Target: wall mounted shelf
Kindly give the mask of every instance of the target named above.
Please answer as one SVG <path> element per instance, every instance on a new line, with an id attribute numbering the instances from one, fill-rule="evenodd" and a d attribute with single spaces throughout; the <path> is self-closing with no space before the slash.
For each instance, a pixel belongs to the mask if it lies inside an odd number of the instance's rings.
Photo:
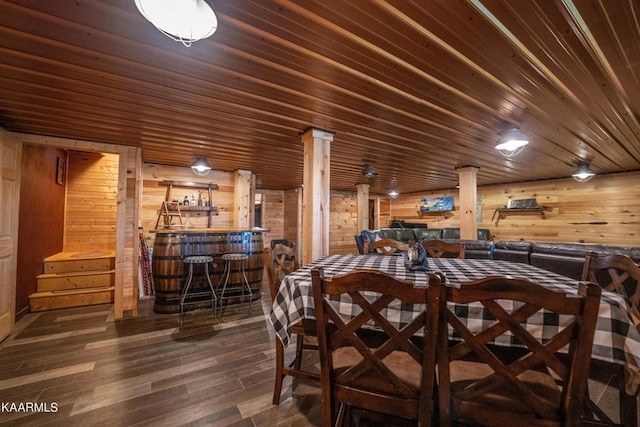
<path id="1" fill-rule="evenodd" d="M 186 181 L 179 181 L 165 180 L 158 183 L 163 186 L 167 186 L 167 189 L 165 197 L 165 202 L 171 202 L 171 190 L 175 187 L 198 189 L 207 190 L 210 206 L 202 206 L 180 205 L 179 209 L 181 213 L 196 212 L 197 217 L 202 212 L 206 212 L 208 216 L 207 225 L 208 229 L 212 227 L 212 220 L 214 215 L 218 215 L 218 208 L 212 205 L 213 202 L 212 197 L 212 190 L 218 190 L 218 185 L 211 183 L 201 183 Z M 161 211 L 159 214 L 158 222 L 156 228 L 160 220 Z M 171 228 L 170 222 L 166 228 Z M 167 225 L 165 220 L 165 226 Z"/>
<path id="2" fill-rule="evenodd" d="M 446 219 L 450 218 L 454 215 L 452 211 L 420 211 L 419 209 L 418 214 L 419 218 L 424 218 L 435 217 L 440 216 L 445 218 Z"/>
<path id="3" fill-rule="evenodd" d="M 501 219 L 504 219 L 509 216 L 539 215 L 542 219 L 546 219 L 545 212 L 549 212 L 552 211 L 552 208 L 544 206 L 538 206 L 540 207 L 526 208 L 519 209 L 517 208 L 498 208 L 494 213 L 492 220 L 497 214 L 497 218 L 495 223 L 497 227 Z"/>

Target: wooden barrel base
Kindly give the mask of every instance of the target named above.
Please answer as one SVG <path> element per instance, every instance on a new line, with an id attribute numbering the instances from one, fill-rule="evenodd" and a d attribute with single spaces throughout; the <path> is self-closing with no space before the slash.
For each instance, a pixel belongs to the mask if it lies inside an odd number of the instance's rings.
<path id="1" fill-rule="evenodd" d="M 226 253 L 243 253 L 249 256 L 246 266 L 246 274 L 252 293 L 252 301 L 260 299 L 263 269 L 262 258 L 263 241 L 261 232 L 251 231 L 227 232 L 192 231 L 188 232 L 165 231 L 157 230 L 155 238 L 152 261 L 155 297 L 153 312 L 161 314 L 174 314 L 180 312 L 179 297 L 188 272 L 182 260 L 185 255 L 210 255 L 215 259 L 209 268 L 210 278 L 215 288 L 220 282 L 224 266 L 221 256 Z M 191 292 L 208 291 L 203 266 L 194 266 L 194 287 Z M 205 295 L 202 302 L 185 305 L 185 312 L 206 308 L 210 301 Z M 241 277 L 237 270 L 232 268 L 228 286 L 235 287 L 240 284 Z M 222 304 L 229 305 L 243 303 L 239 292 L 237 297 L 233 296 Z M 245 295 L 244 303 L 248 299 Z"/>

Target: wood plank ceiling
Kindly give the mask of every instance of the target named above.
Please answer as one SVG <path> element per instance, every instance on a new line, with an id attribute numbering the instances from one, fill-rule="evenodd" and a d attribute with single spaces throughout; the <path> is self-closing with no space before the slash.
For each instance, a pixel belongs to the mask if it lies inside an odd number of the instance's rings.
<path id="1" fill-rule="evenodd" d="M 577 162 L 589 161 L 598 174 L 640 170 L 640 1 L 630 0 L 388 0 L 276 0 L 210 0 L 220 20 L 216 34 L 187 48 L 161 34 L 139 14 L 132 0 L 0 0 L 0 126 L 13 131 L 143 147 L 144 162 L 187 166 L 198 156 L 205 156 L 214 168 L 224 170 L 246 169 L 255 172 L 259 189 L 288 189 L 302 185 L 302 147 L 299 134 L 310 127 L 336 132 L 331 148 L 331 188 L 353 192 L 357 183 L 370 182 L 372 193 L 384 194 L 395 186 L 401 193 L 452 188 L 457 182 L 456 166 L 479 165 L 479 185 L 570 176 Z M 519 156 L 507 160 L 493 149 L 501 130 L 517 127 L 532 141 Z M 365 163 L 375 164 L 380 175 L 368 181 L 360 174 Z"/>

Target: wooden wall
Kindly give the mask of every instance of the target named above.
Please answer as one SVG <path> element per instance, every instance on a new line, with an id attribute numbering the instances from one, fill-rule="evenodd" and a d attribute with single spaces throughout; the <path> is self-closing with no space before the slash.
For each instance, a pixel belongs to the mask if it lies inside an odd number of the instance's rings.
<path id="1" fill-rule="evenodd" d="M 64 252 L 77 252 L 101 250 L 114 251 L 115 247 L 116 212 L 117 206 L 119 162 L 119 154 L 90 152 L 69 151 L 68 158 L 66 184 L 67 189 Z"/>
<path id="2" fill-rule="evenodd" d="M 298 232 L 301 227 L 301 213 L 302 196 L 301 198 L 302 188 L 296 188 L 284 191 L 283 208 L 284 213 L 283 230 L 283 238 L 284 238 L 291 242 L 295 242 L 299 247 L 300 243 L 300 236 Z"/>
<path id="3" fill-rule="evenodd" d="M 329 215 L 330 223 L 329 237 L 330 235 L 329 250 L 329 255 L 340 254 L 358 253 L 354 237 L 357 232 L 357 193 L 344 193 L 332 192 L 330 198 L 330 211 Z"/>
<path id="4" fill-rule="evenodd" d="M 218 215 L 213 217 L 212 228 L 227 229 L 232 227 L 233 221 L 233 206 L 234 200 L 233 173 L 213 170 L 206 176 L 196 176 L 190 168 L 144 163 L 142 170 L 143 188 L 140 220 L 143 230 L 153 241 L 154 235 L 148 235 L 149 231 L 154 229 L 162 202 L 165 198 L 167 187 L 159 184 L 164 180 L 182 181 L 217 184 L 220 189 L 212 191 L 212 205 L 218 207 Z M 208 212 L 189 212 L 189 223 L 196 228 L 207 228 Z M 197 199 L 199 193 L 190 188 L 174 187 L 171 193 L 171 199 L 183 200 L 186 195 L 190 200 L 192 195 Z M 203 193 L 203 198 L 206 194 L 206 189 Z"/>
<path id="5" fill-rule="evenodd" d="M 265 247 L 270 245 L 271 239 L 279 239 L 283 238 L 284 232 L 284 192 L 275 190 L 260 190 L 256 192 L 262 193 L 262 227 L 268 229 L 269 231 L 263 234 L 263 240 Z"/>
<path id="6" fill-rule="evenodd" d="M 588 182 L 580 183 L 570 178 L 562 179 L 479 187 L 478 195 L 482 197 L 482 221 L 477 227 L 490 229 L 494 240 L 527 240 L 537 242 L 580 242 L 610 244 L 620 246 L 640 246 L 640 171 L 616 174 L 598 175 Z M 438 192 L 426 192 L 400 196 L 391 201 L 391 217 L 407 221 L 427 223 L 430 228 L 451 227 L 459 227 L 457 189 Z M 497 226 L 492 217 L 496 208 L 507 204 L 510 199 L 524 199 L 536 198 L 538 204 L 550 207 L 551 211 L 546 213 L 546 220 L 537 215 L 523 216 L 510 216 L 501 220 Z M 420 198 L 435 196 L 455 196 L 455 207 L 454 216 L 446 220 L 441 217 L 432 217 L 428 219 L 419 219 L 417 214 Z"/>

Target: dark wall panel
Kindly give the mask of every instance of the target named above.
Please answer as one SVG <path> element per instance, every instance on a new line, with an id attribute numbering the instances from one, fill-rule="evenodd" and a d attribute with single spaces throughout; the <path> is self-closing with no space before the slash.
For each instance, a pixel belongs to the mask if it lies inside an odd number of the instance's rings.
<path id="1" fill-rule="evenodd" d="M 65 186 L 63 178 L 64 170 L 67 160 L 67 154 L 65 150 L 42 146 L 25 146 L 23 150 L 20 201 L 16 301 L 16 314 L 29 307 L 29 296 L 36 291 L 36 277 L 43 272 L 43 259 L 49 256 L 62 251 L 64 231 Z"/>

